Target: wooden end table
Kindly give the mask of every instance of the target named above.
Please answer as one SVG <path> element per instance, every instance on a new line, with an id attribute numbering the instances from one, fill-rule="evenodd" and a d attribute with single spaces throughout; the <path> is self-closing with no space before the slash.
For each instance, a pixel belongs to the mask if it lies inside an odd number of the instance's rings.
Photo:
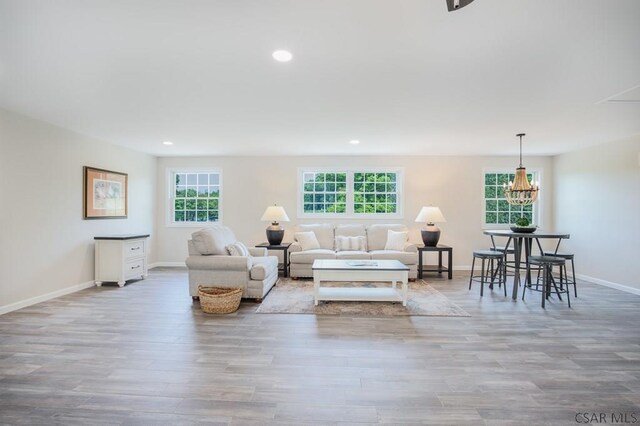
<path id="1" fill-rule="evenodd" d="M 448 279 L 452 280 L 453 262 L 453 251 L 452 247 L 444 245 L 439 245 L 435 246 L 418 246 L 418 278 L 423 279 L 423 272 L 436 272 L 440 274 L 443 272 L 448 272 Z M 423 252 L 438 252 L 438 265 L 423 265 Z M 447 253 L 448 267 L 443 266 L 443 252 Z"/>
<path id="2" fill-rule="evenodd" d="M 255 247 L 267 248 L 265 249 L 270 250 L 279 250 L 283 251 L 283 263 L 279 263 L 278 266 L 279 271 L 282 271 L 285 278 L 289 276 L 289 265 L 288 250 L 291 244 L 292 243 L 282 243 L 278 245 L 271 245 L 267 242 L 266 242 L 255 245 Z"/>

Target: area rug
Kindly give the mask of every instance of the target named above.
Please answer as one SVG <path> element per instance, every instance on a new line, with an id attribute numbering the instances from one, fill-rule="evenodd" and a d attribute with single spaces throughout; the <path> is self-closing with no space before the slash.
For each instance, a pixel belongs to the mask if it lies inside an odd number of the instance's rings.
<path id="1" fill-rule="evenodd" d="M 321 301 L 318 306 L 314 306 L 313 281 L 281 279 L 271 290 L 255 312 L 263 314 L 306 314 L 329 315 L 362 316 L 430 316 L 469 317 L 469 314 L 431 286 L 422 280 L 410 283 L 407 306 L 403 307 L 401 303 L 375 302 Z M 388 286 L 391 284 L 379 283 L 360 282 L 356 283 L 323 283 L 323 286 L 335 285 L 355 287 L 359 286 L 374 287 Z"/>

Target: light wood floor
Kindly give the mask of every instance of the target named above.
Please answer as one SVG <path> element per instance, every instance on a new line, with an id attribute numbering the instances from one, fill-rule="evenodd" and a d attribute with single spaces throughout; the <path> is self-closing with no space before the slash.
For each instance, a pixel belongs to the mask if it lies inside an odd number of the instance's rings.
<path id="1" fill-rule="evenodd" d="M 524 302 L 502 297 L 497 290 L 480 299 L 478 287 L 467 292 L 466 273 L 457 273 L 453 281 L 427 278 L 432 285 L 473 316 L 469 317 L 391 317 L 377 318 L 255 314 L 256 303 L 243 303 L 238 313 L 220 317 L 203 315 L 188 295 L 186 271 L 178 269 L 155 269 L 146 281 L 133 282 L 122 288 L 111 286 L 93 288 L 0 316 L 0 424 L 259 424 L 451 424 L 456 425 L 557 424 L 576 425 L 575 413 L 634 413 L 640 420 L 640 297 L 595 285 L 582 284 L 572 309 L 554 300 L 542 311 L 537 293 Z"/>

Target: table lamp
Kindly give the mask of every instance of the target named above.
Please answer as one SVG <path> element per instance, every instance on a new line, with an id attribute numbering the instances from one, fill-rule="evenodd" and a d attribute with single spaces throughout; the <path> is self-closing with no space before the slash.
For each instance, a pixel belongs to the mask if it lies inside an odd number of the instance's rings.
<path id="1" fill-rule="evenodd" d="M 278 222 L 289 222 L 290 220 L 287 214 L 282 206 L 275 205 L 267 207 L 260 221 L 265 221 L 272 222 L 270 226 L 266 228 L 266 233 L 268 241 L 270 245 L 280 245 L 284 236 L 284 230 Z"/>
<path id="2" fill-rule="evenodd" d="M 433 224 L 437 222 L 446 222 L 446 221 L 441 211 L 438 207 L 429 206 L 422 208 L 415 220 L 417 222 L 426 223 L 426 228 L 421 231 L 423 241 L 425 246 L 433 247 L 437 246 L 441 232 L 439 228 Z"/>

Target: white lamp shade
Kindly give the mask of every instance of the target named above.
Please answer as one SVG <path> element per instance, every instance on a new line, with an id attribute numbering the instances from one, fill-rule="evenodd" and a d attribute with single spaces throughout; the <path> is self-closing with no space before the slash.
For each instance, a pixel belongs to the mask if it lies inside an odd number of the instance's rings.
<path id="1" fill-rule="evenodd" d="M 417 216 L 415 222 L 427 223 L 446 222 L 446 221 L 441 211 L 438 207 L 429 206 L 427 207 L 423 207 Z"/>
<path id="2" fill-rule="evenodd" d="M 277 222 L 289 222 L 290 220 L 286 212 L 282 206 L 273 205 L 268 207 L 265 211 L 260 221 Z"/>

